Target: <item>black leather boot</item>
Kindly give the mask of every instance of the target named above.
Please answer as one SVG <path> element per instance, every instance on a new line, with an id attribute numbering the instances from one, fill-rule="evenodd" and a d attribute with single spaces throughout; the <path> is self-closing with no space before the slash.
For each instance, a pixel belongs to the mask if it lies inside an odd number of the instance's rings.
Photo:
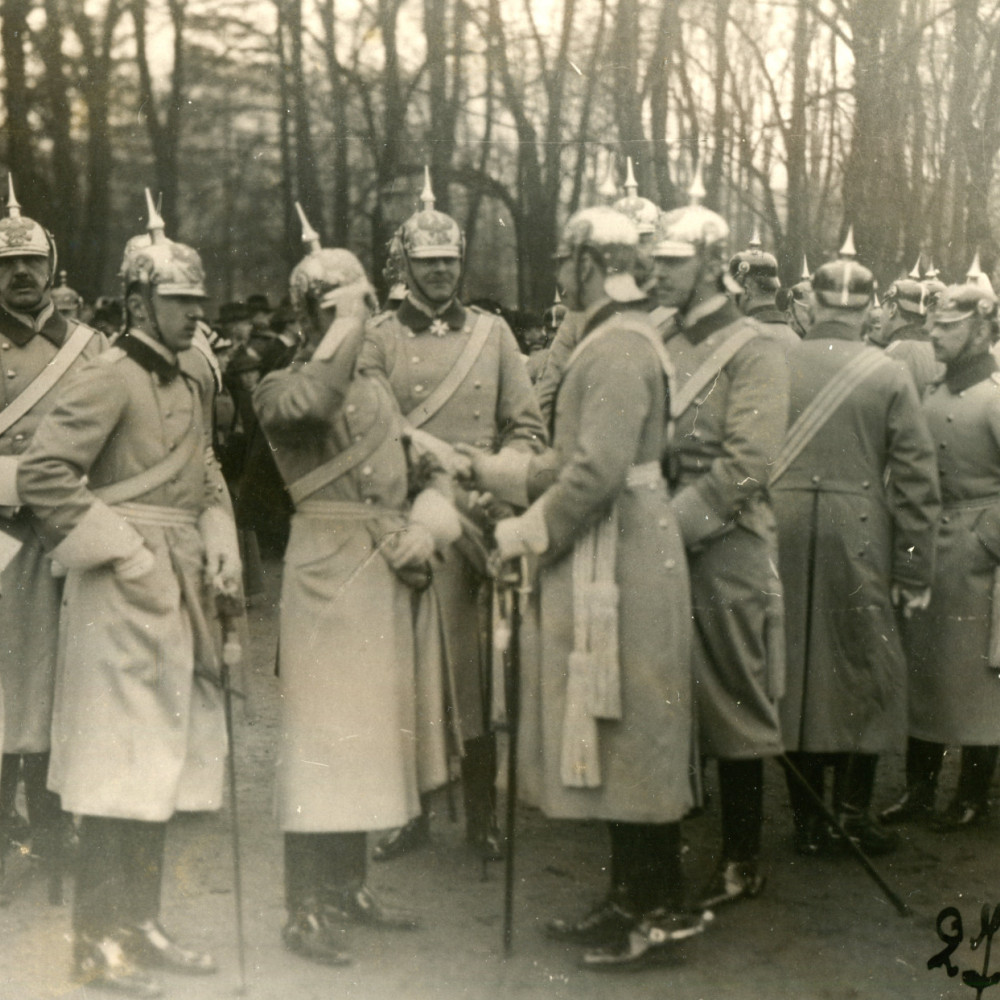
<path id="1" fill-rule="evenodd" d="M 912 738 L 908 740 L 906 760 L 906 790 L 902 796 L 878 815 L 883 824 L 895 824 L 911 822 L 922 822 L 930 819 L 933 814 L 937 783 L 945 752 L 946 745 Z"/>
<path id="2" fill-rule="evenodd" d="M 956 831 L 985 824 L 989 816 L 989 789 L 996 766 L 999 748 L 995 746 L 964 746 L 962 752 L 959 779 L 954 798 L 944 813 L 935 818 L 934 829 L 940 832 Z"/>
<path id="3" fill-rule="evenodd" d="M 838 774 L 835 805 L 838 819 L 845 833 L 866 855 L 877 856 L 890 853 L 899 847 L 899 835 L 883 827 L 870 813 L 870 808 L 878 759 L 877 755 L 853 753 L 844 755 Z"/>

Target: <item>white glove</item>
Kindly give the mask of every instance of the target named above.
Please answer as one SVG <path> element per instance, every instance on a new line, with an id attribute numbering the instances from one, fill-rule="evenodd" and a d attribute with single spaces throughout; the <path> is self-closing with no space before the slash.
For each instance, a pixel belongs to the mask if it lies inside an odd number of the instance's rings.
<path id="1" fill-rule="evenodd" d="M 548 539 L 544 521 L 531 507 L 533 514 L 505 519 L 498 522 L 495 528 L 495 539 L 498 558 L 503 562 L 525 555 L 544 553 L 548 547 Z"/>
<path id="2" fill-rule="evenodd" d="M 204 510 L 199 519 L 199 529 L 205 549 L 205 570 L 206 578 L 215 593 L 224 596 L 235 596 L 239 594 L 242 582 L 242 570 L 235 525 L 229 513 L 218 504 Z"/>
<path id="3" fill-rule="evenodd" d="M 135 580 L 151 572 L 155 564 L 155 554 L 143 544 L 128 556 L 113 560 L 112 564 L 114 572 L 119 579 L 128 581 Z"/>
<path id="4" fill-rule="evenodd" d="M 506 447 L 493 455 L 459 442 L 454 449 L 465 457 L 471 467 L 468 471 L 456 475 L 462 485 L 492 494 L 496 497 L 515 506 L 524 507 L 528 506 L 527 483 L 532 454 Z"/>
<path id="5" fill-rule="evenodd" d="M 418 524 L 427 528 L 438 546 L 442 547 L 456 541 L 462 535 L 462 525 L 457 511 L 452 503 L 440 492 L 436 489 L 429 487 L 418 494 L 413 502 L 409 517 L 410 524 Z"/>

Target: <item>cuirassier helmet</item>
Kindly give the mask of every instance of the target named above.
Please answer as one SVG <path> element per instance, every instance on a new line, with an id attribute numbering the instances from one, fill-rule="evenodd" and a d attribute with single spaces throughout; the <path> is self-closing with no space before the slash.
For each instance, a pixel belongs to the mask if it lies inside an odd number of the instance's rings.
<path id="1" fill-rule="evenodd" d="M 206 298 L 204 269 L 199 254 L 188 245 L 169 239 L 165 234 L 164 222 L 147 188 L 145 192 L 149 218 L 148 233 L 131 238 L 126 245 L 119 274 L 126 292 L 136 284 L 163 297 L 179 296 L 197 298 Z"/>
<path id="2" fill-rule="evenodd" d="M 728 224 L 721 216 L 707 208 L 701 203 L 706 194 L 701 173 L 700 161 L 688 192 L 689 204 L 663 213 L 657 223 L 653 253 L 654 257 L 677 258 L 700 256 L 705 260 L 712 258 L 721 264 L 725 259 L 726 247 L 730 232 Z"/>
<path id="3" fill-rule="evenodd" d="M 61 283 L 52 289 L 51 298 L 57 310 L 64 315 L 77 316 L 83 303 L 82 296 L 67 284 L 67 272 L 63 269 L 59 275 Z"/>
<path id="4" fill-rule="evenodd" d="M 421 196 L 422 208 L 408 218 L 400 228 L 399 233 L 403 255 L 409 259 L 453 257 L 460 259 L 464 256 L 464 236 L 457 222 L 448 215 L 435 209 L 435 199 L 431 183 L 429 169 L 425 167 L 424 186 Z"/>
<path id="5" fill-rule="evenodd" d="M 311 301 L 322 309 L 326 304 L 325 299 L 339 288 L 361 281 L 367 283 L 367 277 L 359 260 L 350 251 L 340 248 L 323 248 L 318 234 L 311 226 L 300 204 L 295 203 L 302 225 L 303 239 L 308 251 L 306 255 L 292 270 L 289 280 L 289 287 L 292 306 L 300 316 L 308 318 L 307 303 Z"/>
<path id="6" fill-rule="evenodd" d="M 555 255 L 557 259 L 578 258 L 586 250 L 598 259 L 605 273 L 604 290 L 615 301 L 626 302 L 636 301 L 643 298 L 632 274 L 635 265 L 639 234 L 634 222 L 622 213 L 606 206 L 593 206 L 579 211 L 570 217 L 562 230 Z"/>
<path id="7" fill-rule="evenodd" d="M 54 279 L 57 262 L 57 252 L 53 236 L 37 222 L 23 215 L 15 195 L 12 177 L 8 174 L 8 189 L 7 216 L 0 220 L 0 259 L 12 257 L 29 256 L 46 258 L 50 265 L 49 284 Z"/>

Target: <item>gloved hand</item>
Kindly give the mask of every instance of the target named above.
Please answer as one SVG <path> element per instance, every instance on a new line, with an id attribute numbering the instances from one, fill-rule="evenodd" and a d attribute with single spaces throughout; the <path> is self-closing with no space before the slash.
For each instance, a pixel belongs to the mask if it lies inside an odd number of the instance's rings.
<path id="1" fill-rule="evenodd" d="M 393 569 L 426 563 L 433 557 L 435 550 L 435 539 L 429 528 L 422 524 L 413 522 L 401 531 L 391 536 L 391 540 L 382 546 L 387 560 Z"/>
<path id="2" fill-rule="evenodd" d="M 455 477 L 468 489 L 474 489 L 491 494 L 501 500 L 519 507 L 528 506 L 527 487 L 528 471 L 532 457 L 531 453 L 505 448 L 494 455 L 462 443 L 454 445 L 456 451 L 468 460 L 470 468 Z"/>
<path id="3" fill-rule="evenodd" d="M 904 618 L 910 618 L 915 610 L 924 610 L 928 607 L 931 596 L 930 588 L 914 589 L 898 584 L 892 584 L 890 590 L 890 597 L 893 605 L 900 608 Z"/>
<path id="4" fill-rule="evenodd" d="M 242 569 L 235 526 L 232 516 L 220 505 L 213 505 L 202 512 L 199 521 L 199 529 L 205 549 L 205 575 L 215 595 L 232 597 L 239 594 L 242 583 Z"/>
<path id="5" fill-rule="evenodd" d="M 495 538 L 497 557 L 503 562 L 525 555 L 544 553 L 548 546 L 548 540 L 544 521 L 539 515 L 509 518 L 499 521 L 495 528 Z"/>
<path id="6" fill-rule="evenodd" d="M 112 560 L 113 571 L 119 579 L 128 581 L 137 579 L 152 571 L 155 564 L 155 554 L 143 544 L 130 555 Z"/>
<path id="7" fill-rule="evenodd" d="M 418 524 L 427 528 L 438 546 L 443 547 L 457 540 L 462 535 L 462 525 L 457 511 L 451 501 L 434 488 L 428 487 L 420 492 L 414 499 L 410 513 L 410 525 Z"/>

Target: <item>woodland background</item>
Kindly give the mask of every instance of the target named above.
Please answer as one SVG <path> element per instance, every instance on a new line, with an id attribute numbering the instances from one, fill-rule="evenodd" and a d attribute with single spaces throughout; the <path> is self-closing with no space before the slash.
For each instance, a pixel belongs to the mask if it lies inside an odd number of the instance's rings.
<path id="1" fill-rule="evenodd" d="M 777 251 L 786 282 L 799 276 L 803 252 L 814 265 L 833 253 L 851 222 L 861 257 L 885 283 L 930 257 L 952 281 L 961 277 L 977 248 L 988 272 L 997 261 L 998 191 L 996 167 L 1000 145 L 1000 0 L 470 0 L 1 0 L 2 102 L 0 166 L 12 172 L 23 209 L 55 232 L 70 283 L 87 297 L 117 293 L 115 277 L 124 240 L 145 227 L 143 186 L 160 192 L 169 234 L 198 246 L 206 260 L 212 291 L 220 302 L 263 290 L 278 299 L 303 248 L 293 202 L 298 198 L 327 245 L 349 246 L 379 280 L 390 233 L 417 207 L 423 165 L 431 165 L 439 207 L 458 217 L 469 239 L 466 297 L 491 296 L 512 307 L 542 309 L 553 299 L 553 248 L 560 225 L 572 210 L 595 202 L 609 168 L 620 184 L 627 154 L 635 159 L 640 193 L 666 208 L 682 202 L 696 156 L 704 156 L 707 204 L 728 217 L 737 248 L 759 223 L 766 245 Z"/>

